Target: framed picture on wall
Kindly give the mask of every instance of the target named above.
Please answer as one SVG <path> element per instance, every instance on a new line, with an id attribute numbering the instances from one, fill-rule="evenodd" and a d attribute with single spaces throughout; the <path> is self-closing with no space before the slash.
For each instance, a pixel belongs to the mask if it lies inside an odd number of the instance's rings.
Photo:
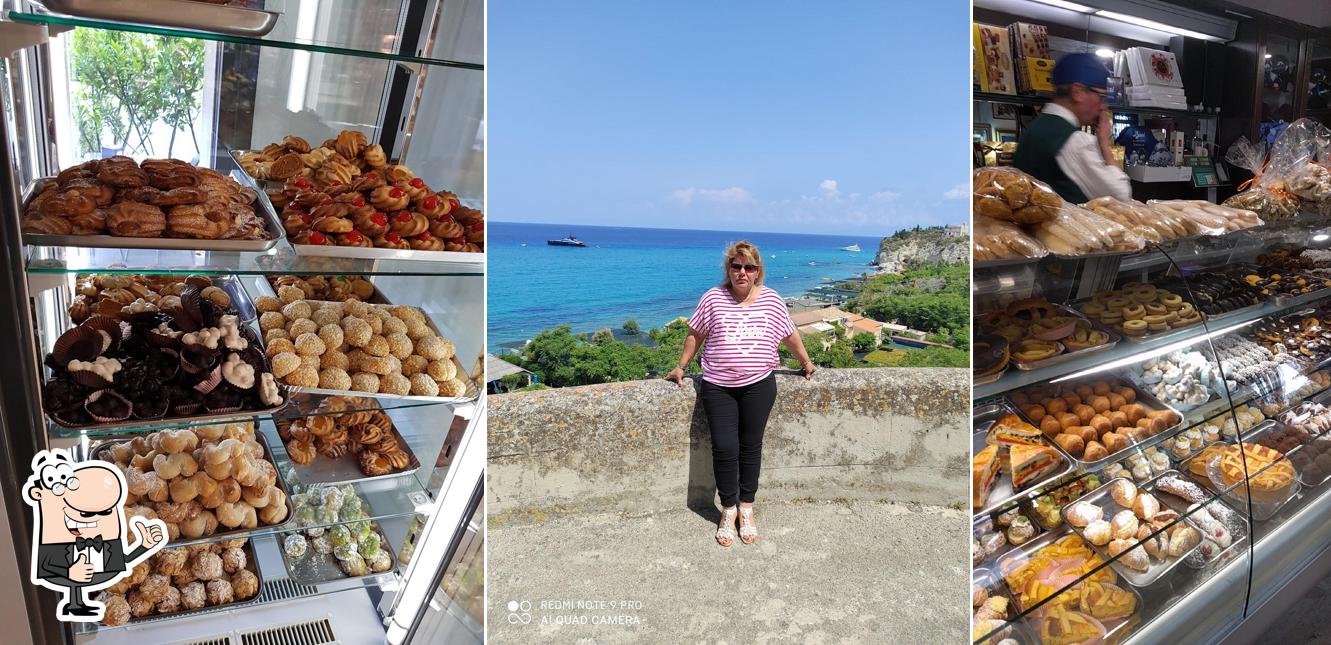
<path id="1" fill-rule="evenodd" d="M 985 123 L 976 123 L 973 127 L 973 142 L 984 142 L 993 141 L 993 128 L 991 124 Z"/>
<path id="2" fill-rule="evenodd" d="M 992 113 L 994 119 L 1016 120 L 1018 117 L 1018 106 L 1014 104 L 1000 103 L 992 103 Z"/>
<path id="3" fill-rule="evenodd" d="M 1010 142 L 1014 143 L 1018 141 L 1018 133 L 1014 130 L 996 130 L 995 134 L 998 142 Z"/>

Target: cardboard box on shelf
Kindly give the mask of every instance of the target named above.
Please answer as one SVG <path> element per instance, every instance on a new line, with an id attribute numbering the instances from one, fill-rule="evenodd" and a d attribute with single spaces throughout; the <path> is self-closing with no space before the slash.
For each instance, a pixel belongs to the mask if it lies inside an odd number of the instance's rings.
<path id="1" fill-rule="evenodd" d="M 1007 26 L 1012 43 L 1013 56 L 1019 57 L 1047 59 L 1051 58 L 1047 28 L 1043 25 L 1017 22 Z"/>
<path id="2" fill-rule="evenodd" d="M 1007 30 L 996 26 L 973 23 L 974 66 L 979 76 L 980 91 L 1011 94 L 1016 94 L 1016 86 L 1013 62 Z"/>
<path id="3" fill-rule="evenodd" d="M 1025 57 L 1020 59 L 1017 69 L 1018 90 L 1021 94 L 1051 94 L 1054 90 L 1050 77 L 1055 61 L 1045 58 L 1035 58 Z"/>

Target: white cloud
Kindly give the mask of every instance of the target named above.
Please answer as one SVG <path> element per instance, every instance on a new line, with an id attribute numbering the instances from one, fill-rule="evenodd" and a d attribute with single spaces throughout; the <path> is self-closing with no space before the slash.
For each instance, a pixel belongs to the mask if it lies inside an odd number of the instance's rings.
<path id="1" fill-rule="evenodd" d="M 944 193 L 943 197 L 947 200 L 959 200 L 968 198 L 971 193 L 971 187 L 969 183 L 960 183 L 955 186 Z"/>
<path id="2" fill-rule="evenodd" d="M 819 183 L 819 187 L 820 191 L 825 194 L 834 196 L 838 194 L 838 184 L 836 180 L 830 179 L 826 179 Z"/>
<path id="3" fill-rule="evenodd" d="M 753 204 L 756 200 L 750 191 L 741 187 L 733 186 L 716 189 L 692 187 L 674 190 L 671 196 L 673 200 L 684 206 L 690 206 L 694 204 L 734 205 Z"/>

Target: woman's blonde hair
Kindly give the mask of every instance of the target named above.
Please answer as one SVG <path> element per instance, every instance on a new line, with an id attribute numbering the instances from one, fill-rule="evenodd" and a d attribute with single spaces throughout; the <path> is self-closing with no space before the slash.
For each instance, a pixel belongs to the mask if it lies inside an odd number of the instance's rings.
<path id="1" fill-rule="evenodd" d="M 754 245 L 743 240 L 730 246 L 723 257 L 723 279 L 721 286 L 731 288 L 731 274 L 729 266 L 732 259 L 738 257 L 759 267 L 757 272 L 753 279 L 753 285 L 762 286 L 765 273 L 760 250 Z"/>

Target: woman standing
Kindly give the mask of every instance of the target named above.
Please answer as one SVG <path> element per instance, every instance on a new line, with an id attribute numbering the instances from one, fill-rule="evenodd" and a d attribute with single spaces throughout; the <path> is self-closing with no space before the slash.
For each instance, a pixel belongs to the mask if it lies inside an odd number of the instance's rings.
<path id="1" fill-rule="evenodd" d="M 753 517 L 753 505 L 758 487 L 763 433 L 776 396 L 776 382 L 773 371 L 779 364 L 777 346 L 784 343 L 798 359 L 807 380 L 817 369 L 810 359 L 781 297 L 772 289 L 762 286 L 764 274 L 761 252 L 752 244 L 742 241 L 728 248 L 723 261 L 723 283 L 704 293 L 688 323 L 690 328 L 678 366 L 665 378 L 682 386 L 684 371 L 699 347 L 703 347 L 701 397 L 710 428 L 716 484 L 723 508 L 715 539 L 725 548 L 733 544 L 737 502 L 740 538 L 745 544 L 753 544 L 758 536 Z"/>

